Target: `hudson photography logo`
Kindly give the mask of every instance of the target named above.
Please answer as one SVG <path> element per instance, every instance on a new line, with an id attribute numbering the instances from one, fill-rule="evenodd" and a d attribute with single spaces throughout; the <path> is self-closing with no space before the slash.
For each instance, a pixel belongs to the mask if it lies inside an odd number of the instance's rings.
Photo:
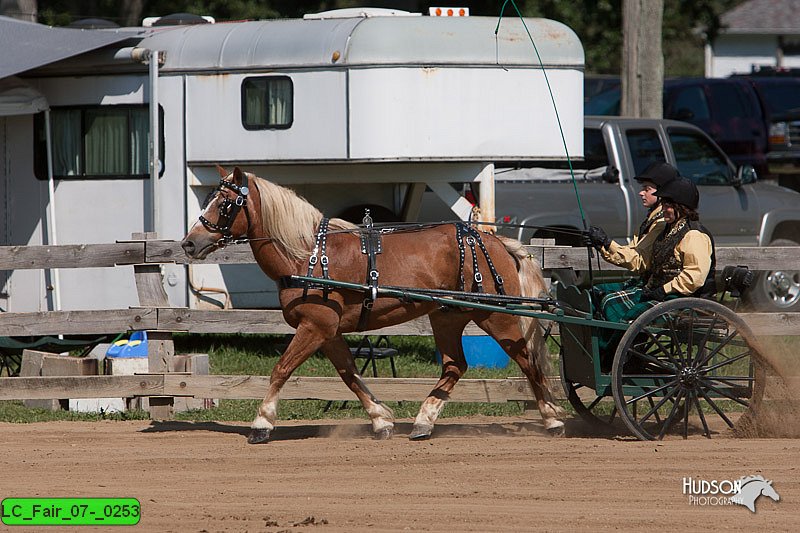
<path id="1" fill-rule="evenodd" d="M 725 506 L 740 505 L 746 507 L 752 512 L 756 512 L 755 504 L 757 499 L 762 495 L 770 498 L 775 501 L 780 501 L 779 493 L 772 487 L 772 482 L 759 475 L 742 477 L 736 480 L 710 480 L 698 478 L 686 477 L 682 478 L 682 488 L 683 494 L 688 496 L 689 505 L 708 506 Z"/>

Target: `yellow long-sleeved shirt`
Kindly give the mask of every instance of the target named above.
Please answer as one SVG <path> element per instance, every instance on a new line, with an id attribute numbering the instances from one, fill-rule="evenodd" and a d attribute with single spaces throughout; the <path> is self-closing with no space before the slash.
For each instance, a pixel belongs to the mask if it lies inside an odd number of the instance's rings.
<path id="1" fill-rule="evenodd" d="M 608 262 L 620 266 L 628 268 L 627 266 L 636 256 L 649 253 L 653 243 L 659 234 L 661 234 L 666 224 L 663 219 L 663 214 L 660 203 L 656 208 L 649 213 L 647 219 L 647 225 L 648 229 L 643 235 L 635 234 L 629 244 L 625 245 L 620 245 L 613 241 L 608 248 L 604 248 L 600 251 L 602 256 Z"/>
<path id="2" fill-rule="evenodd" d="M 713 248 L 709 236 L 701 231 L 690 229 L 674 249 L 674 255 L 680 262 L 682 269 L 675 278 L 662 286 L 666 294 L 675 293 L 686 295 L 692 294 L 704 285 L 711 267 L 711 256 Z M 618 264 L 635 272 L 641 274 L 650 270 L 652 263 L 652 244 L 660 232 L 650 231 L 644 240 L 651 241 L 647 245 L 634 248 L 627 261 Z"/>

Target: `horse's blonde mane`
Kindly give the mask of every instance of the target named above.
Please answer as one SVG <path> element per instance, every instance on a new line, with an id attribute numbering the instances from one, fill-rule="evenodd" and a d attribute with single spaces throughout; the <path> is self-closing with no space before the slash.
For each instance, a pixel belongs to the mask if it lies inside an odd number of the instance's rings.
<path id="1" fill-rule="evenodd" d="M 284 251 L 291 258 L 299 260 L 306 260 L 314 247 L 317 227 L 323 215 L 319 210 L 292 190 L 273 183 L 247 172 L 248 177 L 255 185 L 258 190 L 260 199 L 262 224 L 265 231 Z M 355 225 L 340 219 L 335 218 L 330 220 L 329 229 L 355 229 Z"/>

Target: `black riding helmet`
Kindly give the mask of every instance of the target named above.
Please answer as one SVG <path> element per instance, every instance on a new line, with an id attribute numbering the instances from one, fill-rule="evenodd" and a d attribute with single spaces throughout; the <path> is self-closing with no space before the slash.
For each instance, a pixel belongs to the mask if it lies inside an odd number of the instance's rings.
<path id="1" fill-rule="evenodd" d="M 640 176 L 638 175 L 633 178 L 639 182 L 650 181 L 659 189 L 666 184 L 678 178 L 679 176 L 678 172 L 673 166 L 668 163 L 660 161 L 656 161 L 647 166 Z"/>
<path id="2" fill-rule="evenodd" d="M 671 181 L 659 188 L 654 194 L 661 199 L 685 206 L 693 210 L 697 210 L 699 203 L 699 192 L 693 181 L 681 177 Z"/>

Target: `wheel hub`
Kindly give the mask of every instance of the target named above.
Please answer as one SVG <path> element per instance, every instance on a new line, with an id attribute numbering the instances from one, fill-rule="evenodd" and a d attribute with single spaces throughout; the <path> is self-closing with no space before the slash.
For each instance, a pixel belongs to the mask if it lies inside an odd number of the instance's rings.
<path id="1" fill-rule="evenodd" d="M 779 271 L 769 272 L 767 279 L 767 288 L 772 300 L 777 304 L 786 307 L 790 306 L 797 302 L 800 298 L 800 282 L 790 273 Z"/>
<path id="2" fill-rule="evenodd" d="M 688 367 L 686 367 L 680 370 L 680 380 L 682 385 L 686 388 L 692 389 L 696 387 L 698 383 L 699 379 L 699 375 L 696 369 Z"/>

